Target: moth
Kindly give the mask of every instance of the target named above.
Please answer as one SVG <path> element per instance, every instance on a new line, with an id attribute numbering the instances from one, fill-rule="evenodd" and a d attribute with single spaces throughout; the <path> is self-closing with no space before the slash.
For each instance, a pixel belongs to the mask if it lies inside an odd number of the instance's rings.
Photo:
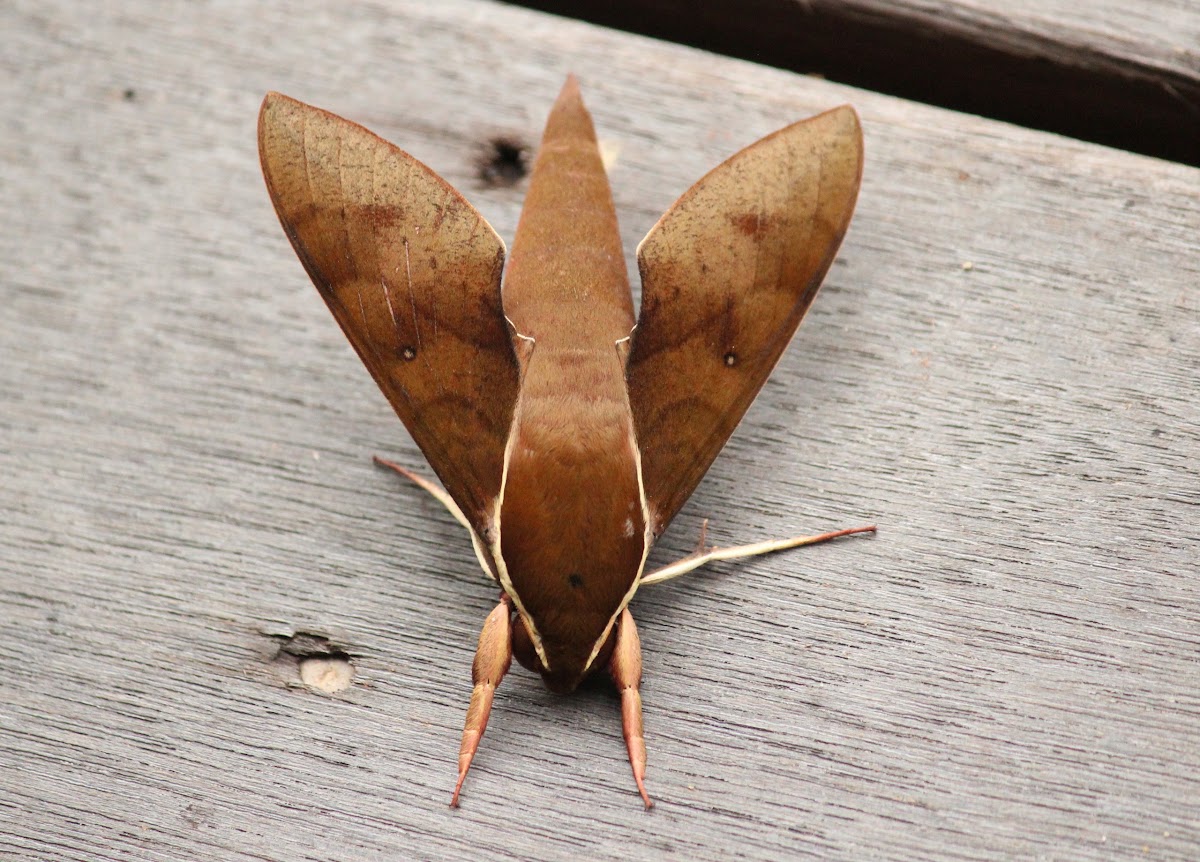
<path id="1" fill-rule="evenodd" d="M 505 244 L 459 192 L 418 160 L 354 123 L 274 92 L 261 105 L 258 133 L 262 170 L 278 217 L 304 267 L 355 350 L 427 459 L 442 486 L 381 460 L 434 495 L 468 531 L 480 564 L 502 592 L 479 637 L 452 807 L 483 735 L 496 689 L 514 657 L 555 691 L 569 692 L 591 673 L 608 672 L 620 692 L 624 738 L 635 782 L 647 809 L 639 637 L 628 606 L 639 587 L 672 579 L 710 561 L 745 557 L 812 543 L 874 527 L 726 548 L 705 548 L 652 574 L 643 572 L 650 548 L 692 493 L 776 364 L 815 295 L 849 225 L 862 174 L 862 133 L 855 109 L 846 105 L 781 129 L 737 153 L 697 182 L 662 217 L 636 249 L 643 296 L 636 320 L 610 186 L 577 80 L 570 75 L 550 113 L 505 271 Z"/>

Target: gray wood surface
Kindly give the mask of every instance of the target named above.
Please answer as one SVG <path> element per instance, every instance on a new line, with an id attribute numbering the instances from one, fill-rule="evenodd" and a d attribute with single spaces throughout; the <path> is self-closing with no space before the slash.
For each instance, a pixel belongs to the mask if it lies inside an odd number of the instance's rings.
<path id="1" fill-rule="evenodd" d="M 840 82 L 1200 166 L 1200 4 L 1192 0 L 940 0 L 520 0 L 524 5 L 802 72 L 814 72 Z"/>
<path id="2" fill-rule="evenodd" d="M 21 860 L 718 859 L 1194 859 L 1200 842 L 1200 588 L 1197 584 L 1200 329 L 1197 170 L 925 107 L 489 2 L 254 5 L 127 2 L 113 15 L 80 16 L 76 3 L 23 1 L 0 6 L 0 190 L 0 858 Z M 477 629 L 494 600 L 461 530 L 432 500 L 370 464 L 374 452 L 417 464 L 420 458 L 322 305 L 277 226 L 257 169 L 253 122 L 264 90 L 277 89 L 364 122 L 436 168 L 511 239 L 523 190 L 482 184 L 475 163 L 482 142 L 499 132 L 533 140 L 567 69 L 579 73 L 603 139 L 621 152 L 611 175 L 628 252 L 675 197 L 728 153 L 789 121 L 848 100 L 863 113 L 868 159 L 858 213 L 830 279 L 773 379 L 651 560 L 664 563 L 689 550 L 704 516 L 720 544 L 878 521 L 880 535 L 703 571 L 638 595 L 653 813 L 642 812 L 624 759 L 616 697 L 601 686 L 561 699 L 519 668 L 506 681 L 458 812 L 447 809 Z M 324 636 L 355 664 L 351 687 L 326 695 L 298 683 L 293 632 Z"/>
<path id="3" fill-rule="evenodd" d="M 1148 77 L 1159 83 L 1177 78 L 1195 88 L 1200 86 L 1200 6 L 1193 0 L 1145 0 L 1136 4 L 1113 0 L 950 0 L 790 0 L 792 6 L 836 8 L 847 18 L 872 23 L 902 20 L 917 28 L 927 28 L 963 36 L 972 41 L 1002 48 L 1015 55 L 1023 54 L 1048 60 L 1057 65 L 1085 65 L 1130 77 Z M 1181 99 L 1180 110 L 1189 107 Z"/>
<path id="4" fill-rule="evenodd" d="M 744 16 L 745 6 L 728 0 L 697 0 L 705 14 L 701 20 L 679 21 L 679 26 L 703 27 L 727 14 L 731 21 L 741 10 L 748 30 L 761 27 L 764 18 L 782 20 L 794 15 L 795 20 L 830 15 L 847 22 L 913 31 L 923 29 L 1002 49 L 1011 54 L 1041 57 L 1057 65 L 1084 65 L 1131 77 L 1147 76 L 1159 83 L 1178 79 L 1200 87 L 1200 6 L 1193 0 L 1144 0 L 1135 4 L 1116 0 L 883 0 L 751 0 L 755 16 Z M 522 5 L 553 6 L 565 11 L 601 13 L 603 4 L 582 0 L 530 0 Z M 648 0 L 642 4 L 651 16 L 662 8 L 674 13 L 685 7 L 675 0 Z M 1181 100 L 1181 111 L 1189 106 Z"/>

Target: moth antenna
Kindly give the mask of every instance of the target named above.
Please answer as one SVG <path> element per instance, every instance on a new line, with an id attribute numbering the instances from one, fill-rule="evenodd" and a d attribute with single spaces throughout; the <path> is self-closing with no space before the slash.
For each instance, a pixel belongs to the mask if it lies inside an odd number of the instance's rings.
<path id="1" fill-rule="evenodd" d="M 617 627 L 617 639 L 609 664 L 609 672 L 621 695 L 623 732 L 632 771 L 637 787 L 647 810 L 655 805 L 648 795 L 644 783 L 647 756 L 644 735 L 641 698 L 639 689 L 642 673 L 640 641 L 631 613 L 626 607 L 622 612 Z"/>
<path id="2" fill-rule="evenodd" d="M 481 632 L 472 670 L 473 689 L 466 717 L 459 755 L 459 771 L 450 806 L 458 807 L 461 789 L 488 722 L 495 690 L 511 665 L 511 609 L 508 597 L 503 595 L 499 604 L 488 616 Z"/>
<path id="3" fill-rule="evenodd" d="M 643 576 L 639 584 L 644 585 L 660 583 L 683 575 L 709 562 L 744 558 L 824 542 L 849 535 L 876 532 L 876 525 L 871 525 L 823 533 L 818 535 L 769 541 L 725 548 L 714 548 L 689 555 L 674 563 Z"/>

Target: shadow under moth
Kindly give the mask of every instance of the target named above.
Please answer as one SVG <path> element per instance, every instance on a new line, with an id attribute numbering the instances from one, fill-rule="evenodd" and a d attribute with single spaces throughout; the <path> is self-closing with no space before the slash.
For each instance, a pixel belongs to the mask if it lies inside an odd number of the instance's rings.
<path id="1" fill-rule="evenodd" d="M 739 558 L 874 530 L 874 526 L 729 548 L 705 548 L 659 571 L 643 573 L 649 550 L 697 485 L 769 375 L 819 289 L 852 217 L 862 170 L 862 133 L 855 109 L 843 106 L 779 130 L 735 154 L 696 183 L 666 212 L 636 249 L 643 296 L 636 320 L 614 206 L 592 122 L 571 75 L 550 112 L 505 273 L 505 245 L 495 231 L 461 195 L 425 165 L 357 124 L 273 92 L 265 98 L 257 126 L 262 170 L 279 219 L 299 258 L 345 334 L 440 479 L 441 486 L 381 460 L 433 494 L 468 531 L 482 569 L 503 590 L 480 635 L 452 805 L 457 805 L 462 784 L 486 726 L 494 695 L 514 656 L 555 691 L 569 692 L 592 672 L 608 672 L 620 692 L 624 735 L 635 781 L 647 808 L 639 638 L 628 606 L 639 586 L 665 581 L 713 560 Z"/>

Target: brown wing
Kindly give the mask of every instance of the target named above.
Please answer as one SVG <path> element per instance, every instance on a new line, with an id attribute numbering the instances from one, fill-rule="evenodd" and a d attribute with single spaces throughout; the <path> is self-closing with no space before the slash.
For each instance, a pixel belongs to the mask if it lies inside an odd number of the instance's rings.
<path id="1" fill-rule="evenodd" d="M 490 226 L 455 190 L 420 162 L 356 124 L 273 92 L 265 98 L 259 118 L 259 146 L 264 177 L 281 223 L 312 280 L 362 360 L 455 501 L 481 536 L 487 513 L 500 488 L 504 450 L 518 387 L 517 364 L 499 296 L 505 246 Z"/>
<path id="2" fill-rule="evenodd" d="M 862 161 L 862 135 L 856 112 L 848 105 L 782 129 L 741 151 L 702 178 L 669 209 L 637 248 L 643 287 L 641 312 L 631 343 L 626 375 L 642 461 L 644 485 L 658 535 L 692 493 L 775 365 L 815 295 L 848 226 L 858 192 Z"/>

